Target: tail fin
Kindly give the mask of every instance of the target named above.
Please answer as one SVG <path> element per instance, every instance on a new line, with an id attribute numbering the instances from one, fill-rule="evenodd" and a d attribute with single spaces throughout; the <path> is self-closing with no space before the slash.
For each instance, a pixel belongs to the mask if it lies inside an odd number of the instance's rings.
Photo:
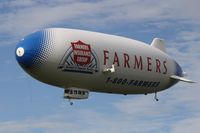
<path id="1" fill-rule="evenodd" d="M 163 39 L 158 38 L 154 38 L 151 44 L 151 46 L 152 46 L 166 53 L 165 44 Z"/>
<path id="2" fill-rule="evenodd" d="M 192 81 L 183 77 L 178 76 L 174 75 L 173 74 L 170 78 L 181 81 L 189 83 L 197 83 L 194 81 Z"/>

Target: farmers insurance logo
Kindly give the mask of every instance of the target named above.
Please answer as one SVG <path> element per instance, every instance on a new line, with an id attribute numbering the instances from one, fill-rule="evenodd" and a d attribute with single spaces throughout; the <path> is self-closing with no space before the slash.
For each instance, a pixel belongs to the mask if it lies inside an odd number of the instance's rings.
<path id="1" fill-rule="evenodd" d="M 98 59 L 95 53 L 91 48 L 89 44 L 86 44 L 79 40 L 79 41 L 71 43 L 71 47 L 67 50 L 62 59 L 60 63 L 59 64 L 58 69 L 61 69 L 63 71 L 69 71 L 76 72 L 89 73 L 91 74 L 95 72 L 98 72 L 99 67 L 98 66 Z"/>

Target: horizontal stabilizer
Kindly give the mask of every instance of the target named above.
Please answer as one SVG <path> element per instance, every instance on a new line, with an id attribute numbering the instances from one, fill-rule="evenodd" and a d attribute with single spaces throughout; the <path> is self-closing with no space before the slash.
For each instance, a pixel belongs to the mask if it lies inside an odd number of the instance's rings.
<path id="1" fill-rule="evenodd" d="M 196 82 L 186 79 L 186 78 L 174 75 L 173 74 L 170 78 L 178 80 L 189 83 L 196 83 Z"/>
<path id="2" fill-rule="evenodd" d="M 164 52 L 166 52 L 165 44 L 163 39 L 158 38 L 154 38 L 151 44 L 151 46 L 152 46 Z"/>

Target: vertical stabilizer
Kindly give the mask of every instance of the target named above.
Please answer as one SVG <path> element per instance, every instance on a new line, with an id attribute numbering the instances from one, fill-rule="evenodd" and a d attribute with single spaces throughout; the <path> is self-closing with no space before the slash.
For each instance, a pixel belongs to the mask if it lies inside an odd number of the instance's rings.
<path id="1" fill-rule="evenodd" d="M 166 53 L 165 44 L 163 39 L 158 38 L 154 38 L 151 44 L 151 46 L 152 46 Z"/>

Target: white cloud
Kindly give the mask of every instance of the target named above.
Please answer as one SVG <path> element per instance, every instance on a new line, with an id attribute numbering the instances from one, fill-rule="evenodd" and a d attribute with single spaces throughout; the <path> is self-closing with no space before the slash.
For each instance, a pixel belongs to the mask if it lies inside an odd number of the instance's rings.
<path id="1" fill-rule="evenodd" d="M 188 118 L 184 120 L 174 124 L 172 127 L 172 133 L 186 133 L 190 132 L 195 133 L 200 131 L 200 125 L 199 127 L 200 120 L 200 116 L 196 116 L 194 117 Z"/>
<path id="2" fill-rule="evenodd" d="M 43 27 L 47 27 L 53 24 L 54 25 L 57 23 L 61 24 L 65 24 L 69 21 L 79 23 L 83 25 L 98 25 L 100 24 L 104 26 L 108 23 L 115 22 L 119 23 L 130 22 L 143 22 L 154 21 L 160 25 L 166 25 L 165 19 L 190 22 L 191 21 L 200 20 L 200 16 L 196 12 L 198 9 L 198 1 L 189 2 L 185 0 L 183 1 L 150 1 L 152 2 L 146 1 L 130 0 L 122 1 L 108 0 L 110 1 L 105 0 L 94 2 L 74 1 L 70 1 L 66 2 L 61 0 L 57 2 L 43 2 L 30 0 L 25 2 L 20 0 L 19 2 L 15 0 L 10 2 L 4 2 L 1 8 L 7 8 L 7 12 L 0 14 L 0 23 L 1 21 L 0 29 L 1 33 L 9 33 L 15 35 L 21 36 L 28 33 L 32 31 Z M 187 7 L 187 11 L 186 9 L 182 7 Z"/>
<path id="3" fill-rule="evenodd" d="M 81 5 L 81 6 L 78 4 L 74 4 L 69 6 L 67 5 L 60 5 L 56 7 L 47 6 L 43 5 L 38 5 L 33 7 L 25 8 L 18 10 L 14 13 L 13 12 L 5 14 L 3 14 L 0 16 L 2 25 L 1 24 L 0 28 L 3 31 L 13 34 L 19 34 L 21 35 L 23 33 L 30 32 L 39 28 L 47 26 L 50 24 L 61 21 L 67 19 L 71 19 L 75 17 L 73 16 L 79 16 L 85 12 L 89 6 L 90 5 L 84 4 Z"/>
<path id="4" fill-rule="evenodd" d="M 41 130 L 45 130 L 45 132 L 53 132 L 57 130 L 64 129 L 72 128 L 73 127 L 71 123 L 70 125 L 70 122 L 56 121 L 58 120 L 49 119 L 45 119 L 35 120 L 25 119 L 27 120 L 18 121 L 14 121 L 0 122 L 0 132 L 9 133 L 17 133 L 34 132 L 32 131 L 36 129 Z"/>
<path id="5" fill-rule="evenodd" d="M 87 109 L 83 110 L 77 110 L 72 113 L 68 114 L 61 114 L 45 118 L 41 118 L 37 120 L 31 119 L 20 120 L 14 121 L 0 122 L 0 132 L 9 133 L 18 133 L 33 132 L 36 130 L 41 131 L 44 133 L 53 133 L 57 132 L 62 133 L 68 132 L 81 133 L 92 133 L 113 132 L 118 133 L 125 132 L 123 133 L 136 132 L 144 132 L 153 131 L 158 129 L 162 127 L 162 124 L 159 123 L 159 121 L 151 121 L 151 123 L 145 122 L 138 122 L 138 120 L 126 117 L 125 117 L 118 115 L 108 114 L 102 113 Z M 146 127 L 144 128 L 141 127 Z"/>
<path id="6" fill-rule="evenodd" d="M 180 32 L 177 38 L 179 40 L 183 40 L 181 41 L 186 42 L 191 41 L 189 42 L 193 41 L 192 42 L 196 41 L 200 41 L 200 36 L 199 31 L 183 31 L 181 32 Z"/>

